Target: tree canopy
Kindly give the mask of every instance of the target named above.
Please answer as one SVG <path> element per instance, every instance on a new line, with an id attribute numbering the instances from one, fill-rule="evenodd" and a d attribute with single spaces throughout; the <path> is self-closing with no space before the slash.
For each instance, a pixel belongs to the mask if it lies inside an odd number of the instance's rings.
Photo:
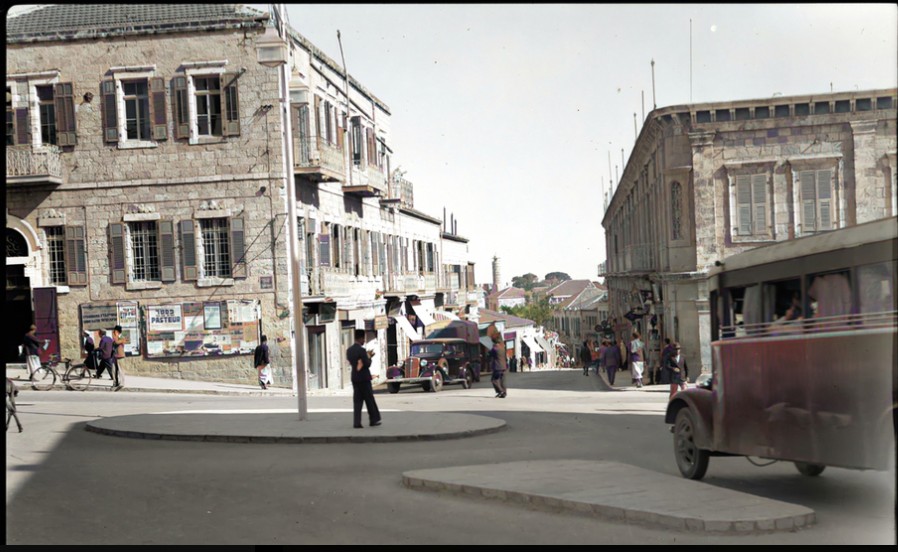
<path id="1" fill-rule="evenodd" d="M 526 291 L 530 291 L 537 284 L 539 279 L 536 275 L 531 273 L 528 273 L 522 276 L 516 276 L 512 278 L 512 284 L 513 286 Z"/>
<path id="2" fill-rule="evenodd" d="M 569 275 L 563 272 L 551 272 L 545 276 L 545 280 L 558 280 L 567 281 L 573 279 Z"/>
<path id="3" fill-rule="evenodd" d="M 509 307 L 505 306 L 501 307 L 502 312 L 518 317 L 531 320 L 538 326 L 547 326 L 552 319 L 553 315 L 553 311 L 549 305 L 548 298 L 544 297 L 537 302 L 528 305 Z"/>

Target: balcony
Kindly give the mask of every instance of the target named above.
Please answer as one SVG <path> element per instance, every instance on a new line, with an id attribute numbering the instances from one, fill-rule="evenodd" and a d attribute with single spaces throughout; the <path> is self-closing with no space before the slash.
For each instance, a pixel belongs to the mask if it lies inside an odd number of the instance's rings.
<path id="1" fill-rule="evenodd" d="M 28 184 L 62 184 L 60 149 L 52 145 L 45 145 L 38 148 L 34 148 L 30 146 L 6 146 L 6 163 L 7 167 L 6 176 L 7 185 Z"/>
<path id="2" fill-rule="evenodd" d="M 344 151 L 336 147 L 320 137 L 305 137 L 296 135 L 295 140 L 294 171 L 296 175 L 301 175 L 316 181 L 333 181 L 346 182 Z"/>
<path id="3" fill-rule="evenodd" d="M 385 197 L 387 194 L 386 183 L 386 179 L 381 169 L 373 165 L 367 165 L 364 167 L 358 167 L 357 173 L 359 176 L 358 181 L 354 181 L 352 186 L 344 185 L 343 192 L 357 195 L 364 197 Z"/>

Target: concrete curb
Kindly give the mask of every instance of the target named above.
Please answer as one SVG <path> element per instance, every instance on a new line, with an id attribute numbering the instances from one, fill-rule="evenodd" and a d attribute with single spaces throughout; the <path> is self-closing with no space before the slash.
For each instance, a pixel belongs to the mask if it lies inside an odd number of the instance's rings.
<path id="1" fill-rule="evenodd" d="M 274 444 L 383 443 L 461 439 L 495 433 L 508 428 L 504 420 L 479 415 L 461 414 L 407 412 L 390 412 L 386 419 L 384 429 L 374 429 L 372 433 L 351 429 L 347 425 L 351 419 L 346 413 L 333 413 L 311 414 L 307 425 L 297 427 L 295 418 L 276 414 L 208 414 L 201 418 L 194 413 L 153 414 L 120 416 L 89 421 L 85 427 L 86 431 L 108 436 L 155 440 Z"/>
<path id="2" fill-rule="evenodd" d="M 145 388 L 126 387 L 114 392 L 121 393 L 166 393 L 212 395 L 231 396 L 268 396 L 291 397 L 296 396 L 291 392 L 276 392 L 258 390 L 236 391 L 225 391 L 202 389 Z M 56 384 L 47 391 L 34 390 L 28 381 L 15 382 L 20 393 L 24 391 L 37 393 L 41 393 L 49 391 L 67 391 L 75 393 L 92 392 L 113 392 L 109 386 L 101 385 L 92 385 L 84 390 L 72 390 L 60 384 Z"/>
<path id="3" fill-rule="evenodd" d="M 574 491 L 562 490 L 566 485 L 555 486 L 549 493 L 524 490 L 533 471 L 526 475 L 516 472 L 516 466 L 525 463 L 515 462 L 504 464 L 450 468 L 454 470 L 469 470 L 473 476 L 467 481 L 457 475 L 440 476 L 440 470 L 420 470 L 403 473 L 402 484 L 410 489 L 479 497 L 533 506 L 554 511 L 572 511 L 612 521 L 624 521 L 654 528 L 662 527 L 681 531 L 727 534 L 764 533 L 786 531 L 808 527 L 816 523 L 816 513 L 804 507 L 719 488 L 703 483 L 683 480 L 674 477 L 609 462 L 591 462 L 614 466 L 620 474 L 622 468 L 634 472 L 646 472 L 666 483 L 674 482 L 676 487 L 683 487 L 692 492 L 679 494 L 675 499 L 677 506 L 671 507 L 670 497 L 646 484 L 644 488 L 624 490 L 606 487 L 595 490 L 584 480 L 583 488 Z M 696 499 L 722 504 L 716 511 L 709 505 L 710 516 L 700 517 L 682 511 L 678 505 Z M 586 465 L 588 461 L 545 461 L 547 472 L 555 475 L 567 468 L 551 467 L 566 464 Z M 490 487 L 474 481 L 483 478 L 482 469 L 497 470 Z M 728 500 L 729 496 L 738 499 L 744 505 L 732 505 Z M 509 483 L 502 485 L 503 478 Z"/>

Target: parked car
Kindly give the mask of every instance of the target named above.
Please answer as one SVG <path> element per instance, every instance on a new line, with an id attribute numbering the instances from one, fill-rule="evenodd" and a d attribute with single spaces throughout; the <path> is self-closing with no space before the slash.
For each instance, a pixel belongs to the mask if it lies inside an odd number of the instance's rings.
<path id="1" fill-rule="evenodd" d="M 410 356 L 401 366 L 394 366 L 387 370 L 387 385 L 390 393 L 397 393 L 403 383 L 421 384 L 425 391 L 440 392 L 444 384 L 460 383 L 466 389 L 472 387 L 474 381 L 479 379 L 481 359 L 477 324 L 465 321 L 441 322 L 425 339 L 412 344 Z"/>

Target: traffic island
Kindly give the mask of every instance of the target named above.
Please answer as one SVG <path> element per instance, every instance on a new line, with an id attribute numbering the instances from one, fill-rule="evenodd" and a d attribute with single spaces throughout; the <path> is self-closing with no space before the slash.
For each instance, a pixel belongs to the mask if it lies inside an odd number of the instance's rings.
<path id="1" fill-rule="evenodd" d="M 188 412 L 130 415 L 105 418 L 87 422 L 86 431 L 119 437 L 184 441 L 253 443 L 319 444 L 324 443 L 374 443 L 443 440 L 471 437 L 497 432 L 506 428 L 506 422 L 501 419 L 469 414 L 394 411 L 382 413 L 382 425 L 375 427 L 367 426 L 367 414 L 363 413 L 365 427 L 358 429 L 352 427 L 352 412 L 310 412 L 307 420 L 300 422 L 296 413 L 248 411 L 244 413 L 229 411 L 218 413 L 202 412 Z"/>
<path id="2" fill-rule="evenodd" d="M 568 510 L 607 519 L 692 532 L 739 534 L 757 532 L 790 531 L 815 524 L 815 512 L 808 508 L 617 463 L 579 460 L 559 460 L 555 461 L 529 461 L 409 471 L 403 474 L 402 483 L 410 489 L 448 492 L 521 503 L 554 510 Z"/>

